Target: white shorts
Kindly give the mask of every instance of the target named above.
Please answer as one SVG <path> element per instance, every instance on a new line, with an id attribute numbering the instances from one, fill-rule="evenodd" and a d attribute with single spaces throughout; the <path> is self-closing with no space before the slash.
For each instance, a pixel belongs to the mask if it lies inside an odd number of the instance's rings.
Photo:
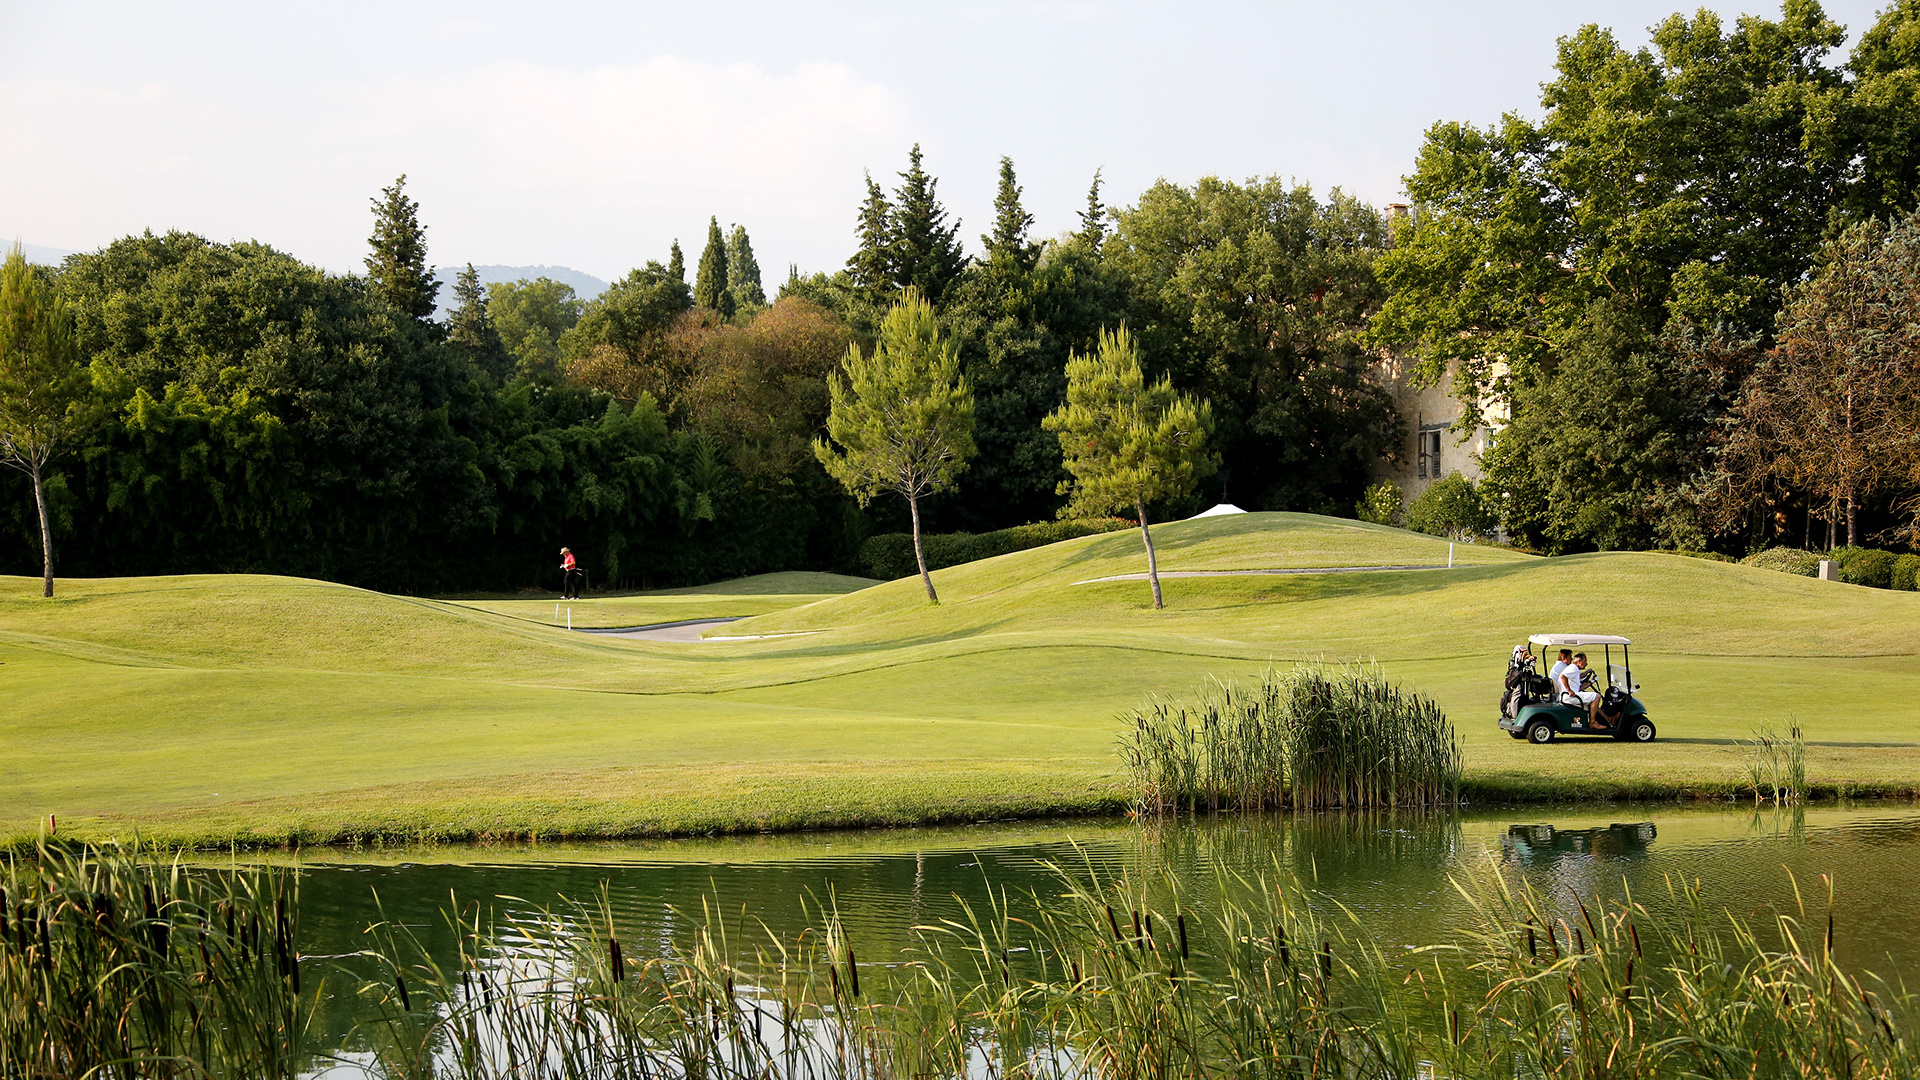
<path id="1" fill-rule="evenodd" d="M 1563 694 L 1561 700 L 1563 704 L 1590 704 L 1600 696 L 1596 691 L 1583 690 L 1569 694 Z"/>

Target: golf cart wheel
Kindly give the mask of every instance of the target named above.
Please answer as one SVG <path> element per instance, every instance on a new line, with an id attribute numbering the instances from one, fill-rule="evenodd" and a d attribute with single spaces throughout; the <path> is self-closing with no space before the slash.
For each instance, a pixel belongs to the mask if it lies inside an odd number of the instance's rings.
<path id="1" fill-rule="evenodd" d="M 1644 716 L 1633 718 L 1627 725 L 1625 736 L 1628 741 L 1643 743 L 1651 742 L 1655 740 L 1657 732 L 1654 724 Z"/>
<path id="2" fill-rule="evenodd" d="M 1552 742 L 1556 736 L 1556 730 L 1553 724 L 1543 721 L 1535 721 L 1526 728 L 1525 737 L 1533 744 L 1546 744 Z"/>

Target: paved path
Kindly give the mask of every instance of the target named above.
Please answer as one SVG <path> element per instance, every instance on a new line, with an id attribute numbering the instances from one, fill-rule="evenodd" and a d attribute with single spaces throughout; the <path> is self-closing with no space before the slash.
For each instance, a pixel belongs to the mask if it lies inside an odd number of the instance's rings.
<path id="1" fill-rule="evenodd" d="M 1456 568 L 1441 564 L 1425 565 L 1399 565 L 1377 566 L 1261 569 L 1210 571 L 1160 571 L 1158 575 L 1161 579 L 1229 576 L 1325 574 L 1394 571 L 1436 570 Z M 1148 574 L 1141 572 L 1076 581 L 1073 585 L 1107 582 L 1148 580 Z"/>
<path id="2" fill-rule="evenodd" d="M 580 628 L 578 632 L 625 638 L 680 642 L 698 642 L 702 640 L 701 634 L 705 628 L 737 621 L 743 617 L 729 617 L 688 620 L 623 628 Z"/>

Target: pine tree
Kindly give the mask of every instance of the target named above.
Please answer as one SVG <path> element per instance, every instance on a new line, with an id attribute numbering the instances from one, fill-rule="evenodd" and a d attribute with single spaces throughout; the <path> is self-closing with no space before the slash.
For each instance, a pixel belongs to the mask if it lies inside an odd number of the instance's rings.
<path id="1" fill-rule="evenodd" d="M 1088 195 L 1087 208 L 1078 215 L 1082 225 L 1079 236 L 1086 241 L 1093 252 L 1098 253 L 1105 235 L 1104 224 L 1106 213 L 1100 202 L 1100 192 L 1102 184 L 1101 169 L 1096 169 Z"/>
<path id="2" fill-rule="evenodd" d="M 503 381 L 512 374 L 515 359 L 508 352 L 490 314 L 486 293 L 473 266 L 470 262 L 456 279 L 453 292 L 457 305 L 447 321 L 449 342 L 464 349 L 469 363 Z"/>
<path id="3" fill-rule="evenodd" d="M 894 280 L 892 255 L 893 211 L 883 191 L 868 173 L 866 177 L 867 197 L 860 210 L 857 228 L 858 248 L 846 265 L 855 285 L 880 298 L 892 290 Z"/>
<path id="4" fill-rule="evenodd" d="M 765 306 L 766 300 L 760 270 L 745 227 L 735 224 L 729 233 L 726 248 L 729 291 L 733 296 L 737 308 Z"/>
<path id="5" fill-rule="evenodd" d="M 667 272 L 675 280 L 684 284 L 686 276 L 685 271 L 684 255 L 676 237 L 671 246 Z"/>
<path id="6" fill-rule="evenodd" d="M 735 310 L 734 300 L 729 288 L 728 260 L 725 240 L 715 218 L 711 218 L 707 243 L 699 261 L 694 289 L 694 299 L 696 306 L 718 311 L 724 318 L 731 318 Z"/>
<path id="7" fill-rule="evenodd" d="M 917 142 L 910 152 L 910 169 L 900 174 L 902 183 L 895 193 L 895 209 L 890 247 L 893 284 L 901 288 L 915 287 L 936 308 L 964 265 L 964 256 L 956 237 L 960 223 L 946 224 L 947 213 L 937 199 L 937 181 L 923 169 L 921 150 Z"/>
<path id="8" fill-rule="evenodd" d="M 1030 271 L 1037 262 L 1040 246 L 1028 240 L 1028 233 L 1035 219 L 1024 208 L 1012 160 L 1003 156 L 1001 160 L 999 186 L 995 201 L 996 218 L 993 234 L 981 237 L 990 257 L 1009 258 L 1020 271 Z"/>
<path id="9" fill-rule="evenodd" d="M 375 229 L 369 240 L 371 252 L 365 261 L 371 294 L 414 319 L 427 320 L 434 314 L 439 285 L 427 264 L 425 229 L 418 221 L 418 204 L 403 193 L 406 177 L 403 173 L 393 185 L 382 189 L 382 197 L 370 200 L 375 214 Z"/>

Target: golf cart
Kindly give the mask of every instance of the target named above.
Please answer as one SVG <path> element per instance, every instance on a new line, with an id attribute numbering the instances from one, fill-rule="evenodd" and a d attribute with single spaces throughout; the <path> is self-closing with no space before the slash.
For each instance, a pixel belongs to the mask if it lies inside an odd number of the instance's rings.
<path id="1" fill-rule="evenodd" d="M 1640 687 L 1632 681 L 1628 651 L 1630 640 L 1620 636 L 1585 634 L 1538 634 L 1530 636 L 1528 645 L 1540 649 L 1537 661 L 1530 647 L 1516 648 L 1510 662 L 1498 725 L 1514 738 L 1545 745 L 1560 735 L 1610 736 L 1624 741 L 1652 742 L 1657 732 L 1642 703 L 1634 696 Z M 1564 648 L 1597 648 L 1603 649 L 1604 667 L 1587 669 L 1585 688 L 1600 693 L 1591 719 L 1587 705 L 1563 703 L 1546 677 L 1537 670 L 1548 668 L 1551 652 Z M 1621 664 L 1613 664 L 1612 648 L 1621 648 Z"/>

